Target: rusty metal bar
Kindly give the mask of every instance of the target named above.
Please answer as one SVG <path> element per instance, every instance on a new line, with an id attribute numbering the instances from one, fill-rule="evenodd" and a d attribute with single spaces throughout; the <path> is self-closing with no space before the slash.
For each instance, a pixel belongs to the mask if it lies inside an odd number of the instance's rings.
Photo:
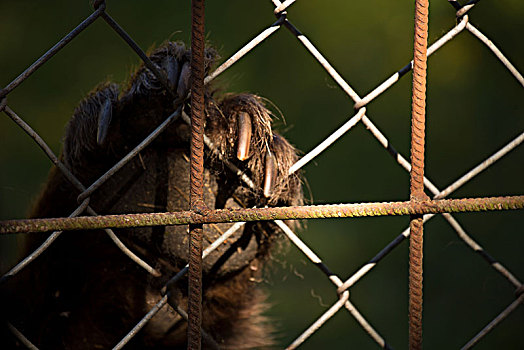
<path id="1" fill-rule="evenodd" d="M 289 3 L 290 4 L 294 2 L 294 0 L 292 1 L 287 0 L 289 1 L 285 1 L 285 3 Z M 468 24 L 467 23 L 467 19 L 466 21 L 463 20 L 464 25 Z M 281 2 L 274 0 L 276 1 L 272 1 L 276 4 Z M 470 3 L 475 3 L 479 0 L 475 1 L 470 1 Z M 95 1 L 98 3 L 103 3 L 103 1 Z M 431 48 L 428 51 L 428 55 L 430 54 Z M 459 16 L 459 14 L 457 11 L 457 16 Z M 284 18 L 284 16 L 283 16 L 279 18 Z M 411 66 L 410 64 L 410 68 L 411 70 Z M 471 4 L 470 8 L 472 6 Z M 464 6 L 465 7 L 468 5 Z M 404 70 L 403 72 L 405 73 Z M 1 111 L 1 107 L 0 109 Z"/>
<path id="2" fill-rule="evenodd" d="M 330 269 L 320 261 L 316 256 L 305 244 L 301 242 L 287 225 L 280 220 L 275 220 L 275 222 L 286 234 L 291 241 L 300 249 L 325 273 Z M 373 328 L 350 302 L 348 300 L 345 305 L 348 310 L 367 333 L 382 347 L 388 348 L 388 344 L 384 340 Z M 204 134 L 204 141 L 211 151 L 216 153 L 217 157 L 222 160 L 227 167 L 235 173 L 252 189 L 256 189 L 256 187 L 249 177 L 237 167 L 227 159 L 223 157 L 221 153 L 217 152 L 215 147 L 210 139 Z M 329 279 L 338 287 L 342 282 L 338 276 L 328 273 Z M 176 280 L 178 280 L 183 272 L 182 270 L 167 283 L 169 284 Z M 183 112 L 182 117 L 189 125 L 191 119 Z M 337 133 L 342 129 L 348 130 L 352 126 L 345 125 L 336 132 Z M 294 170 L 290 169 L 290 174 L 300 168 L 301 165 Z M 202 257 L 205 257 L 205 250 Z M 296 166 L 298 163 L 295 164 L 292 168 Z M 352 124 L 351 120 L 348 124 Z M 284 18 L 282 15 L 280 18 Z M 316 149 L 322 146 L 318 146 Z"/>
<path id="3" fill-rule="evenodd" d="M 206 349 L 211 350 L 218 350 L 220 349 L 217 343 L 205 330 L 201 328 L 200 330 L 202 339 L 206 340 L 207 344 L 206 345 Z M 189 321 L 189 317 L 188 313 L 183 310 L 179 305 L 175 305 L 171 307 L 173 307 L 174 311 L 178 313 L 182 318 L 184 320 L 187 322 Z"/>
<path id="4" fill-rule="evenodd" d="M 454 182 L 441 191 L 426 177 L 424 178 L 425 186 L 429 190 L 435 195 L 432 199 L 443 199 L 470 180 L 502 158 L 508 153 L 524 142 L 524 131 L 515 138 Z M 460 238 L 469 246 L 478 253 L 498 271 L 511 281 L 514 285 L 519 286 L 520 282 L 503 266 L 499 263 L 493 264 L 493 260 L 487 256 L 489 256 L 478 244 L 471 239 L 450 214 L 444 214 L 443 216 L 457 232 Z M 348 279 L 344 284 L 344 288 L 339 289 L 339 292 L 350 287 L 373 268 L 377 263 L 395 247 L 406 238 L 408 238 L 410 232 L 408 228 L 399 235 L 373 258 Z M 361 119 L 366 127 L 403 168 L 409 172 L 411 167 L 408 161 L 399 153 L 395 149 L 388 139 L 381 132 L 365 115 Z M 424 217 L 424 222 L 430 219 L 435 214 L 431 214 Z M 429 56 L 431 48 L 428 48 L 428 56 Z"/>
<path id="5" fill-rule="evenodd" d="M 410 196 L 411 202 L 418 202 L 428 198 L 424 192 L 424 162 L 426 83 L 427 51 L 429 0 L 417 0 L 415 6 L 414 56 L 413 63 L 412 112 L 411 147 L 411 167 Z M 422 324 L 423 284 L 423 214 L 416 214 L 411 216 L 410 227 L 409 276 L 409 349 L 414 350 L 422 349 Z"/>
<path id="6" fill-rule="evenodd" d="M 191 133 L 190 156 L 190 208 L 193 213 L 199 215 L 205 215 L 207 209 L 203 199 L 204 149 L 204 142 L 203 138 L 204 132 L 205 115 L 204 110 L 205 106 L 204 87 L 205 70 L 204 63 L 205 31 L 205 0 L 192 0 L 191 64 Z M 188 318 L 188 349 L 197 350 L 201 348 L 202 290 L 202 247 L 203 227 L 202 223 L 190 223 L 189 228 L 190 233 L 189 248 L 189 265 Z"/>
<path id="7" fill-rule="evenodd" d="M 169 291 L 162 299 L 158 301 L 140 321 L 126 335 L 112 350 L 118 350 L 124 347 L 147 323 L 151 318 L 155 316 L 162 307 L 166 305 L 168 298 Z M 205 249 L 202 255 L 202 259 L 204 259 L 239 229 L 244 226 L 245 222 L 238 222 L 232 226 L 222 235 Z M 188 264 L 166 283 L 165 287 L 168 291 L 171 284 L 175 283 L 183 276 L 187 273 L 189 268 Z M 178 307 L 176 311 L 180 313 L 181 309 Z M 205 333 L 202 329 L 202 336 L 205 337 Z M 207 340 L 213 340 L 209 335 Z"/>
<path id="8" fill-rule="evenodd" d="M 524 209 L 524 195 L 517 196 L 473 198 L 391 202 L 305 206 L 210 210 L 206 215 L 198 215 L 191 211 L 112 215 L 92 217 L 28 219 L 0 221 L 0 234 L 24 233 L 33 232 L 46 232 L 60 230 L 80 230 L 99 229 L 111 227 L 115 228 L 144 227 L 155 226 L 218 223 L 248 221 L 289 220 L 302 219 L 342 218 L 355 217 L 413 215 L 432 214 L 450 212 L 474 212 Z"/>
<path id="9" fill-rule="evenodd" d="M 237 222 L 232 226 L 223 234 L 216 240 L 205 249 L 202 254 L 202 259 L 205 259 L 208 255 L 222 244 L 232 235 L 238 230 L 245 225 L 245 222 Z M 189 268 L 189 264 L 185 264 L 187 265 L 182 269 L 166 283 L 165 287 L 169 290 L 171 286 L 175 283 L 188 272 Z"/>

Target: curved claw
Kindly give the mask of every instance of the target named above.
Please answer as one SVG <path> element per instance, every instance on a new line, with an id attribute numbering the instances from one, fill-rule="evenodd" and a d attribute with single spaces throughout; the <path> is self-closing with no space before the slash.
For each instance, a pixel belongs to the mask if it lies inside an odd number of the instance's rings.
<path id="1" fill-rule="evenodd" d="M 106 139 L 112 117 L 112 101 L 108 98 L 103 105 L 99 114 L 98 122 L 97 137 L 97 141 L 98 145 L 102 145 Z"/>
<path id="2" fill-rule="evenodd" d="M 190 68 L 190 64 L 189 62 L 185 62 L 182 67 L 180 71 L 180 75 L 178 81 L 177 87 L 177 91 L 178 99 L 182 102 L 186 97 L 189 91 L 190 86 L 189 83 L 191 73 Z"/>
<path id="3" fill-rule="evenodd" d="M 245 112 L 240 112 L 238 115 L 238 136 L 237 153 L 237 157 L 241 162 L 249 158 L 250 144 L 251 143 L 252 129 L 251 118 L 249 114 Z"/>
<path id="4" fill-rule="evenodd" d="M 177 82 L 180 71 L 180 66 L 178 60 L 172 55 L 168 53 L 166 57 L 165 64 L 165 68 L 167 76 L 168 83 L 171 90 L 175 90 L 177 87 Z"/>
<path id="5" fill-rule="evenodd" d="M 277 176 L 277 166 L 275 157 L 272 153 L 268 151 L 265 158 L 265 173 L 263 191 L 264 197 L 269 198 L 272 194 L 275 180 Z"/>

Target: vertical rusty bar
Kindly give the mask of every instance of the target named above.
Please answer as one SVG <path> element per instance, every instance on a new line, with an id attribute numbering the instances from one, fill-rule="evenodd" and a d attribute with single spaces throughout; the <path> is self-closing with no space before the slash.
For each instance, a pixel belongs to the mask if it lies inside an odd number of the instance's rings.
<path id="1" fill-rule="evenodd" d="M 198 215 L 204 214 L 206 209 L 203 199 L 203 165 L 204 143 L 203 138 L 205 117 L 204 112 L 204 51 L 205 39 L 204 35 L 205 7 L 204 0 L 192 0 L 192 23 L 191 46 L 191 110 L 190 181 L 190 205 L 193 212 Z M 202 314 L 201 310 L 202 300 L 202 244 L 203 224 L 189 224 L 190 233 L 189 248 L 189 281 L 188 304 L 188 349 L 196 350 L 201 348 L 201 324 Z"/>
<path id="2" fill-rule="evenodd" d="M 416 0 L 415 9 L 414 52 L 412 98 L 412 117 L 410 201 L 420 201 L 426 198 L 424 191 L 424 162 L 426 81 L 429 0 Z M 410 239 L 409 264 L 409 349 L 414 350 L 422 349 L 422 340 L 423 266 L 423 215 L 412 215 L 410 223 L 411 234 Z"/>

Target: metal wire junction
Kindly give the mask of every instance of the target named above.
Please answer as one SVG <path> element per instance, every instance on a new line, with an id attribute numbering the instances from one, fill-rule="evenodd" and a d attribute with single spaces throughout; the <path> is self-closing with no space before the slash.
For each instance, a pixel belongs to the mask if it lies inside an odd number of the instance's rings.
<path id="1" fill-rule="evenodd" d="M 190 270 L 190 281 L 195 277 L 190 293 L 189 315 L 177 306 L 174 310 L 190 323 L 189 348 L 196 349 L 200 347 L 200 337 L 210 337 L 200 326 L 201 272 L 198 266 L 207 255 L 221 244 L 247 221 L 274 220 L 293 244 L 316 266 L 321 270 L 336 287 L 339 300 L 331 306 L 287 347 L 292 350 L 301 344 L 342 308 L 346 308 L 373 340 L 382 348 L 391 347 L 351 302 L 349 290 L 384 258 L 412 234 L 410 260 L 410 349 L 420 349 L 422 342 L 422 226 L 437 213 L 441 213 L 462 240 L 516 288 L 516 299 L 483 329 L 464 345 L 463 349 L 471 348 L 524 301 L 523 286 L 519 279 L 475 242 L 451 213 L 457 212 L 520 209 L 524 208 L 524 196 L 459 199 L 446 200 L 445 198 L 524 142 L 524 131 L 484 161 L 441 191 L 424 174 L 424 147 L 425 75 L 426 59 L 462 32 L 466 30 L 488 47 L 520 84 L 524 87 L 524 78 L 502 53 L 499 48 L 470 22 L 468 13 L 480 0 L 473 0 L 461 5 L 458 1 L 448 0 L 456 11 L 457 24 L 427 48 L 428 0 L 416 1 L 414 59 L 362 98 L 335 69 L 317 48 L 288 18 L 287 11 L 296 0 L 279 1 L 272 0 L 277 20 L 252 39 L 204 79 L 202 55 L 204 32 L 204 0 L 193 0 L 192 70 L 194 87 L 191 91 L 192 111 L 191 119 L 179 108 L 127 155 L 90 186 L 84 186 L 57 157 L 46 143 L 7 103 L 7 96 L 31 75 L 99 18 L 103 19 L 134 51 L 165 88 L 169 86 L 162 70 L 153 63 L 131 37 L 109 14 L 105 0 L 97 0 L 93 2 L 94 11 L 89 16 L 0 91 L 0 109 L 31 137 L 51 161 L 79 191 L 79 206 L 66 218 L 0 221 L 0 234 L 54 231 L 41 246 L 1 277 L 0 284 L 8 283 L 11 278 L 32 262 L 58 238 L 62 230 L 102 228 L 125 254 L 156 278 L 161 274 L 136 255 L 119 240 L 111 228 L 185 224 L 190 224 L 193 240 L 190 264 L 171 279 L 169 283 L 174 283 Z M 355 114 L 345 123 L 291 167 L 290 173 L 297 171 L 319 155 L 356 125 L 361 122 L 402 168 L 411 173 L 411 198 L 406 202 L 349 204 L 276 208 L 256 208 L 237 210 L 208 210 L 203 204 L 201 194 L 202 154 L 204 145 L 214 152 L 213 141 L 203 134 L 203 117 L 199 107 L 203 85 L 209 83 L 282 27 L 286 28 L 319 63 L 354 103 Z M 99 216 L 89 204 L 89 197 L 119 169 L 132 159 L 164 131 L 171 122 L 180 116 L 192 125 L 193 133 L 191 148 L 191 210 L 185 212 Z M 281 220 L 287 219 L 374 216 L 378 215 L 411 215 L 411 225 L 360 268 L 344 280 L 330 270 L 314 251 Z M 366 114 L 366 106 L 412 70 L 414 69 L 411 165 L 393 146 Z M 202 252 L 201 231 L 203 223 L 238 222 Z M 166 294 L 113 349 L 122 349 L 167 302 Z M 8 324 L 14 335 L 30 349 L 37 348 L 14 325 Z M 253 182 L 234 165 L 225 160 L 225 164 L 239 175 L 246 185 L 253 187 Z M 424 188 L 432 195 L 432 200 L 427 196 Z"/>

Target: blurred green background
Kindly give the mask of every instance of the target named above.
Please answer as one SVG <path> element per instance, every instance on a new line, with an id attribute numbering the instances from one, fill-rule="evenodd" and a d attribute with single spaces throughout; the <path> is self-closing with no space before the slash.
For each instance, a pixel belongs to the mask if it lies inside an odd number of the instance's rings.
<path id="1" fill-rule="evenodd" d="M 484 45 L 465 30 L 429 59 L 426 158 L 426 174 L 441 190 L 524 130 L 524 89 Z M 319 1 L 300 0 L 289 9 L 289 18 L 318 48 L 361 97 L 410 61 L 412 54 L 414 1 Z M 274 102 L 286 118 L 276 124 L 288 139 L 306 153 L 353 115 L 352 102 L 289 31 L 282 28 L 221 76 L 219 84 L 227 91 L 258 93 Z M 442 217 L 436 217 L 425 225 L 424 345 L 426 349 L 459 348 L 514 300 L 513 287 L 465 245 Z M 63 129 L 78 101 L 99 82 L 108 79 L 123 81 L 139 59 L 101 18 L 9 95 L 8 104 L 45 139 L 55 152 L 60 152 Z M 361 124 L 304 168 L 314 204 L 402 200 L 409 198 L 409 176 L 384 150 Z M 4 0 L 0 1 L 0 86 L 4 86 L 92 12 L 88 1 L 46 1 Z M 264 287 L 270 291 L 271 312 L 280 328 L 281 348 L 295 338 L 337 300 L 332 284 L 292 246 L 276 255 Z M 341 279 L 347 278 L 408 226 L 408 216 L 308 221 L 300 235 Z M 351 300 L 386 340 L 396 349 L 407 348 L 408 246 L 405 242 L 351 289 Z M 4 114 L 0 115 L 0 219 L 23 218 L 31 201 L 45 179 L 51 164 L 39 148 Z M 190 1 L 108 1 L 108 11 L 145 50 L 168 39 L 189 42 Z M 208 1 L 206 5 L 206 29 L 209 41 L 219 49 L 223 61 L 274 21 L 272 1 Z M 460 224 L 488 251 L 518 277 L 524 278 L 524 214 L 518 212 L 456 214 Z M 517 0 L 480 2 L 470 13 L 471 22 L 496 43 L 519 70 L 524 71 L 524 2 Z M 404 156 L 409 158 L 411 73 L 369 105 L 367 114 Z M 524 194 L 524 147 L 519 147 L 455 193 L 452 198 Z M 303 345 L 303 349 L 336 348 L 373 349 L 377 347 L 346 310 L 341 310 Z M 522 305 L 478 345 L 477 349 L 522 349 L 524 309 Z M 455 25 L 455 10 L 444 0 L 431 1 L 429 43 L 433 42 Z M 16 237 L 2 237 L 0 271 L 9 268 L 16 257 Z"/>

